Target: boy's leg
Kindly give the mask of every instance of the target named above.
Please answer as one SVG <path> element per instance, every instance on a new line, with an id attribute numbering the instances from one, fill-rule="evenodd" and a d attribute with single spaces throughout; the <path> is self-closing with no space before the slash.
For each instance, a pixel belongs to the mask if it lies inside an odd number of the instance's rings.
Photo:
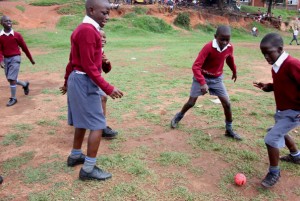
<path id="1" fill-rule="evenodd" d="M 14 80 L 9 80 L 10 86 L 11 96 L 7 104 L 8 108 L 10 106 L 12 106 L 17 103 L 16 92 L 17 88 L 16 87 L 16 83 L 18 83 Z"/>
<path id="2" fill-rule="evenodd" d="M 285 156 L 281 157 L 280 156 L 280 160 L 293 163 L 298 164 L 300 165 L 300 151 L 298 150 L 296 145 L 294 141 L 291 137 L 292 136 L 286 135 L 285 138 L 285 143 L 288 148 L 290 152 L 291 153 Z"/>
<path id="3" fill-rule="evenodd" d="M 171 128 L 175 128 L 177 127 L 179 122 L 184 116 L 187 111 L 194 106 L 198 98 L 199 97 L 189 97 L 189 100 L 185 103 L 180 112 L 175 115 L 171 121 Z"/>
<path id="4" fill-rule="evenodd" d="M 241 136 L 233 131 L 232 124 L 232 118 L 231 105 L 228 96 L 218 96 L 218 97 L 222 104 L 224 111 L 225 116 L 226 130 L 225 135 L 226 137 L 230 137 L 237 140 L 242 140 Z"/>
<path id="5" fill-rule="evenodd" d="M 86 129 L 79 128 L 75 128 L 75 131 L 73 143 L 73 149 L 72 149 L 67 161 L 67 165 L 71 167 L 73 167 L 79 164 L 83 164 L 85 160 L 85 155 L 83 154 L 81 149 L 85 134 L 86 130 Z"/>
<path id="6" fill-rule="evenodd" d="M 100 180 L 105 180 L 111 178 L 112 176 L 111 174 L 102 170 L 96 166 L 96 158 L 101 139 L 102 135 L 102 130 L 93 130 L 95 131 L 90 131 L 90 134 L 88 140 L 87 155 L 83 166 L 80 171 L 79 176 L 81 180 L 89 180 L 93 179 Z"/>
<path id="7" fill-rule="evenodd" d="M 30 94 L 29 93 L 29 84 L 30 84 L 27 80 L 26 82 L 19 80 L 17 80 L 17 85 L 21 85 L 23 88 L 25 96 L 26 95 Z"/>

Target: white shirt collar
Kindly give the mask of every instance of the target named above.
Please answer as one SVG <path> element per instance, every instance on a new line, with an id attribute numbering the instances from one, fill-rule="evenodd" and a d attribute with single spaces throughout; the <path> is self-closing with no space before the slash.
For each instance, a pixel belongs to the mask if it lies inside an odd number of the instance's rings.
<path id="1" fill-rule="evenodd" d="M 11 31 L 8 33 L 4 32 L 3 28 L 0 33 L 0 36 L 4 35 L 9 36 L 10 34 L 14 36 L 14 32 L 12 28 Z"/>
<path id="2" fill-rule="evenodd" d="M 88 16 L 86 15 L 83 20 L 83 24 L 84 23 L 92 24 L 99 32 L 100 30 L 101 29 L 99 24 L 94 20 Z"/>
<path id="3" fill-rule="evenodd" d="M 223 49 L 224 50 L 221 50 L 218 44 L 216 39 L 213 39 L 212 46 L 214 48 L 218 50 L 216 51 L 222 52 L 226 50 L 229 46 L 231 46 L 228 42 L 228 46 L 227 44 Z"/>
<path id="4" fill-rule="evenodd" d="M 287 58 L 289 55 L 289 54 L 284 51 L 279 57 L 276 62 L 272 65 L 272 67 L 275 73 L 277 73 L 279 70 L 282 64 Z"/>

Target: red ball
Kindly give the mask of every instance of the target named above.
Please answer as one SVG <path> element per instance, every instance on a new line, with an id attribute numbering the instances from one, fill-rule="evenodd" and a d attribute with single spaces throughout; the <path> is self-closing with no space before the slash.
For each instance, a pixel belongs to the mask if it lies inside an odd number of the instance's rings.
<path id="1" fill-rule="evenodd" d="M 241 186 L 245 184 L 246 184 L 246 176 L 244 174 L 240 173 L 239 173 L 235 175 L 234 179 L 235 183 L 239 186 Z"/>

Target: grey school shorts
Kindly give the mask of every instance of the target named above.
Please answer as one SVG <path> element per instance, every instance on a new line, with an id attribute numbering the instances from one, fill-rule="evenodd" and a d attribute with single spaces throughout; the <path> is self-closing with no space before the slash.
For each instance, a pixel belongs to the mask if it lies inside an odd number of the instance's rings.
<path id="1" fill-rule="evenodd" d="M 100 93 L 99 91 L 101 98 L 103 96 L 107 96 L 107 94 L 100 88 L 99 87 Z"/>
<path id="2" fill-rule="evenodd" d="M 227 97 L 229 98 L 226 88 L 223 82 L 223 75 L 220 76 L 216 78 L 211 78 L 205 77 L 206 83 L 208 86 L 210 95 L 214 95 L 220 97 Z M 200 88 L 200 84 L 196 79 L 194 76 L 190 92 L 190 96 L 193 97 L 197 97 L 203 95 Z"/>
<path id="3" fill-rule="evenodd" d="M 82 128 L 92 130 L 100 130 L 106 128 L 106 120 L 103 112 L 99 87 L 85 74 L 77 74 L 73 71 L 70 75 L 68 79 L 67 101 L 68 103 L 68 124 L 72 125 L 76 128 Z"/>
<path id="4" fill-rule="evenodd" d="M 300 114 L 300 111 L 290 110 L 285 110 L 283 111 L 277 111 L 274 116 L 275 122 L 275 124 L 265 137 L 265 143 L 272 147 L 277 148 L 283 148 L 285 145 L 285 141 L 284 136 L 288 134 L 288 132 L 297 127 L 300 126 L 300 118 L 296 118 L 296 116 Z"/>
<path id="5" fill-rule="evenodd" d="M 19 72 L 21 60 L 21 56 L 19 55 L 14 56 L 5 58 L 4 59 L 5 69 L 5 73 L 7 80 L 17 80 Z"/>

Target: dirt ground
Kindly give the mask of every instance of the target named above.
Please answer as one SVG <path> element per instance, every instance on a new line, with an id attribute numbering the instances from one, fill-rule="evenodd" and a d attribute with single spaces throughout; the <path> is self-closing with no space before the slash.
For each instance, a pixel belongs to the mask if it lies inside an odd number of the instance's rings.
<path id="1" fill-rule="evenodd" d="M 3 75 L 0 79 L 0 90 L 1 94 L 0 99 L 0 114 L 1 120 L 0 141 L 2 141 L 5 135 L 12 131 L 12 126 L 16 122 L 30 124 L 34 125 L 34 133 L 31 133 L 23 146 L 17 147 L 13 145 L 9 145 L 8 147 L 0 146 L 0 152 L 1 154 L 0 163 L 27 151 L 35 151 L 32 167 L 46 161 L 54 153 L 67 157 L 72 146 L 73 128 L 67 125 L 66 120 L 60 121 L 60 127 L 55 129 L 56 135 L 54 136 L 45 134 L 49 129 L 37 124 L 38 121 L 46 119 L 55 120 L 61 114 L 60 109 L 66 106 L 66 96 L 52 94 L 42 93 L 43 89 L 57 89 L 63 84 L 63 77 L 61 74 L 40 72 L 31 74 L 21 73 L 20 80 L 30 80 L 30 87 L 31 91 L 29 96 L 24 95 L 21 87 L 18 87 L 18 103 L 12 107 L 5 106 L 9 96 L 9 87 Z M 175 151 L 196 152 L 186 142 L 188 137 L 177 130 L 166 130 L 162 127 L 152 125 L 147 122 L 134 119 L 129 113 L 128 120 L 129 124 L 118 124 L 112 120 L 108 124 L 119 125 L 116 129 L 125 127 L 129 128 L 139 125 L 152 128 L 153 134 L 136 139 L 124 142 L 123 148 L 119 152 L 126 153 L 141 145 L 146 145 L 157 152 L 166 150 Z M 50 29 L 54 29 L 59 17 L 56 12 L 57 6 L 43 7 L 36 7 L 28 5 L 25 1 L 0 1 L 0 11 L 18 22 L 16 26 L 25 29 L 41 28 Z M 219 191 L 218 186 L 213 182 L 207 182 L 221 180 L 219 172 L 229 167 L 227 163 L 220 161 L 218 156 L 213 153 L 204 152 L 203 155 L 208 160 L 202 160 L 199 158 L 193 159 L 193 164 L 203 167 L 206 174 L 201 181 L 187 173 L 187 178 L 189 181 L 189 188 L 194 191 L 215 192 Z M 20 184 L 20 180 L 17 173 L 15 176 L 7 177 L 0 192 L 0 201 L 2 196 L 17 195 L 16 200 L 26 200 L 30 192 L 44 190 L 44 185 L 31 187 L 30 185 L 25 186 Z M 280 182 L 274 189 L 278 194 L 283 193 L 287 196 L 291 196 L 287 200 L 295 201 L 300 199 L 290 192 L 285 192 L 290 188 L 299 183 L 299 181 L 292 177 L 285 176 L 285 179 Z M 221 17 L 198 16 L 194 15 L 191 19 L 192 25 L 209 20 L 217 22 L 229 23 L 228 19 Z M 248 182 L 253 185 L 240 189 L 245 196 L 254 194 L 254 186 L 261 182 L 257 179 Z M 152 9 L 150 13 L 165 20 L 169 23 L 172 23 L 175 17 L 174 15 L 167 15 Z M 80 167 L 76 167 L 73 175 L 61 175 L 59 179 L 66 181 L 75 181 L 78 177 L 78 172 Z M 108 154 L 112 151 L 108 148 L 110 141 L 102 140 L 99 152 Z M 258 79 L 264 80 L 263 72 L 269 73 L 269 70 L 262 64 L 254 67 L 258 69 Z M 161 190 L 167 190 L 168 177 L 159 183 Z M 112 12 L 111 16 L 116 17 L 125 13 L 121 10 Z M 187 116 L 186 124 L 192 124 L 197 121 L 191 117 Z M 21 5 L 26 8 L 24 13 L 17 9 L 15 5 Z M 159 171 L 163 168 L 154 164 L 151 167 Z M 218 133 L 212 133 L 212 137 L 219 139 Z M 242 43 L 235 46 L 242 46 L 247 45 L 247 43 Z M 166 115 L 163 109 L 160 115 Z M 46 152 L 45 150 L 51 150 L 51 153 Z M 246 23 L 243 20 L 239 23 Z M 160 144 L 156 144 L 159 140 Z M 172 169 L 167 170 L 172 172 Z"/>

